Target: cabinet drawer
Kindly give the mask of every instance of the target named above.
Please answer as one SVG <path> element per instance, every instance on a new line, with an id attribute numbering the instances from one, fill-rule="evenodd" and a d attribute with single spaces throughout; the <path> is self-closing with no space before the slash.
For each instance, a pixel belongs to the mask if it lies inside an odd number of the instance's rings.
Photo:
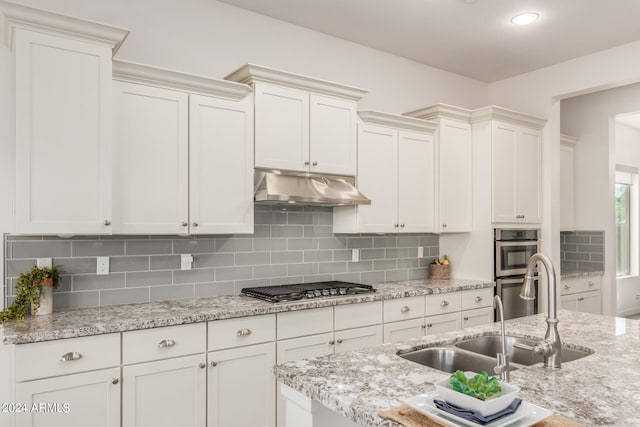
<path id="1" fill-rule="evenodd" d="M 127 332 L 123 333 L 123 365 L 163 359 L 199 353 L 203 353 L 206 351 L 205 338 L 205 323 L 195 323 L 195 324 L 172 326 Z"/>
<path id="2" fill-rule="evenodd" d="M 277 339 L 283 339 L 330 332 L 333 332 L 333 307 L 326 307 L 316 309 L 286 312 L 277 314 Z"/>
<path id="3" fill-rule="evenodd" d="M 334 316 L 335 330 L 339 330 L 374 325 L 382 325 L 382 301 L 376 301 L 374 302 L 336 306 Z"/>
<path id="4" fill-rule="evenodd" d="M 424 317 L 425 313 L 425 296 L 419 296 L 417 297 L 412 297 L 389 300 L 384 301 L 384 323 Z"/>
<path id="5" fill-rule="evenodd" d="M 433 316 L 429 316 L 425 318 L 426 334 L 434 334 L 447 332 L 457 330 L 461 328 L 461 316 L 459 312 Z"/>
<path id="6" fill-rule="evenodd" d="M 481 289 L 476 289 L 464 291 L 461 292 L 461 310 L 467 310 L 492 306 L 492 302 L 494 294 L 494 288 L 483 288 Z"/>
<path id="7" fill-rule="evenodd" d="M 564 295 L 597 290 L 601 289 L 602 277 L 600 276 L 591 276 L 585 277 L 566 279 L 561 281 L 561 295 Z"/>
<path id="8" fill-rule="evenodd" d="M 23 381 L 41 378 L 50 377 L 106 368 L 120 365 L 120 333 L 66 339 L 29 344 L 17 345 L 15 351 L 15 373 L 16 381 Z"/>
<path id="9" fill-rule="evenodd" d="M 426 316 L 455 312 L 461 310 L 461 299 L 460 292 L 453 292 L 449 293 L 426 295 Z"/>
<path id="10" fill-rule="evenodd" d="M 208 350 L 217 350 L 262 343 L 276 340 L 276 314 L 268 314 L 266 315 L 236 318 L 209 322 L 208 337 Z"/>
<path id="11" fill-rule="evenodd" d="M 494 312 L 491 307 L 485 307 L 461 312 L 462 318 L 462 328 L 484 325 L 488 324 L 493 323 Z"/>

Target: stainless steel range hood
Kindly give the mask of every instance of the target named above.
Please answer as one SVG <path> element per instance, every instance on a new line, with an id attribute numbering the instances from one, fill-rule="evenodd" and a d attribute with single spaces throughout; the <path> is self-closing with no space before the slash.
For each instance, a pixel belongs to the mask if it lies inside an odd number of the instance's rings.
<path id="1" fill-rule="evenodd" d="M 254 185 L 255 191 L 254 198 L 256 202 L 284 203 L 325 206 L 339 206 L 365 204 L 371 204 L 370 200 L 355 188 L 355 181 L 354 177 L 327 175 L 271 170 L 264 170 L 256 169 L 254 175 Z"/>

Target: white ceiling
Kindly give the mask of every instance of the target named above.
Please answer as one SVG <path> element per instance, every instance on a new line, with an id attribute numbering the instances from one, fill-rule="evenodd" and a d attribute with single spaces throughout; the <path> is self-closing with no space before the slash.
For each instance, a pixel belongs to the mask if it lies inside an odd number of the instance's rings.
<path id="1" fill-rule="evenodd" d="M 219 0 L 225 3 L 401 56 L 432 66 L 487 82 L 495 81 L 622 44 L 640 39 L 640 0 Z M 511 16 L 524 11 L 533 11 L 540 14 L 540 19 L 530 26 L 517 27 L 510 22 Z"/>

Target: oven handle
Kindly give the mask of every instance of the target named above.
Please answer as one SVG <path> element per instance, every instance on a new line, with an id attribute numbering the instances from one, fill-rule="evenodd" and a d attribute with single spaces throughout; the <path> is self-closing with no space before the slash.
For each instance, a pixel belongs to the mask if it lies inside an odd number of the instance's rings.
<path id="1" fill-rule="evenodd" d="M 518 246 L 528 246 L 535 245 L 539 246 L 540 244 L 540 240 L 529 240 L 527 241 L 497 241 L 495 242 L 497 247 L 505 247 L 505 246 L 509 247 Z"/>
<path id="2" fill-rule="evenodd" d="M 519 286 L 522 285 L 522 284 L 524 280 L 524 276 L 518 278 L 500 279 L 496 279 L 496 283 L 497 293 L 500 294 L 503 287 L 514 287 L 513 285 Z M 538 278 L 537 274 L 534 278 L 534 281 L 537 282 Z M 512 286 L 504 286 L 506 285 L 510 285 Z"/>

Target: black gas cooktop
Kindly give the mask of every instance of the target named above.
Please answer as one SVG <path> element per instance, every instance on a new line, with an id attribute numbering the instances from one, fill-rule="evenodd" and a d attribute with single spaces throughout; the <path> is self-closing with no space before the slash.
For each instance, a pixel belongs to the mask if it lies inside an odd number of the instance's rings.
<path id="1" fill-rule="evenodd" d="M 372 286 L 368 285 L 337 281 L 328 281 L 322 282 L 273 286 L 244 288 L 241 291 L 242 294 L 272 302 L 278 302 L 293 301 L 305 299 L 321 298 L 339 296 L 362 294 L 372 293 L 376 291 Z"/>

